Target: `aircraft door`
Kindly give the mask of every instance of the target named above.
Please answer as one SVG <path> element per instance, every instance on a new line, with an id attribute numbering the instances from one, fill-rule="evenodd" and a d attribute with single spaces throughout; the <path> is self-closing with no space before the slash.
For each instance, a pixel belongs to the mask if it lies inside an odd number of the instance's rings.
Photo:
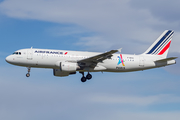
<path id="1" fill-rule="evenodd" d="M 140 67 L 144 67 L 144 57 L 139 57 L 139 65 Z"/>
<path id="2" fill-rule="evenodd" d="M 34 50 L 31 49 L 27 50 L 27 58 L 28 60 L 32 60 L 33 58 L 33 51 Z"/>

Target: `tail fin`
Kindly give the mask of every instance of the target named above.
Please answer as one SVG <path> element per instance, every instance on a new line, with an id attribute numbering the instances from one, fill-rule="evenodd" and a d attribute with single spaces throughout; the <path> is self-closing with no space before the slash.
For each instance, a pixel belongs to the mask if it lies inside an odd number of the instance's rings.
<path id="1" fill-rule="evenodd" d="M 171 42 L 173 35 L 174 31 L 170 30 L 165 30 L 155 42 L 142 54 L 160 55 L 164 58 L 166 58 L 168 53 Z"/>

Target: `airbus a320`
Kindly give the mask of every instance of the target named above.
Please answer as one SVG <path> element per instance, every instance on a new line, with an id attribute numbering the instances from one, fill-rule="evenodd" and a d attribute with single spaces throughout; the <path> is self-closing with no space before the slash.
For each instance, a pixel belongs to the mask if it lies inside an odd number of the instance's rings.
<path id="1" fill-rule="evenodd" d="M 28 74 L 27 72 L 26 77 L 30 77 L 30 71 L 31 67 L 40 68 L 48 68 L 53 69 L 53 72 L 54 76 L 62 77 L 72 75 L 77 73 L 75 72 L 78 72 L 82 74 L 81 82 L 85 82 L 91 79 L 92 77 L 91 72 L 127 72 L 138 71 L 155 68 L 161 67 L 174 64 L 176 63 L 175 59 L 178 57 L 173 57 L 167 58 L 167 56 L 172 39 L 174 32 L 175 31 L 169 30 L 165 30 L 160 36 L 145 52 L 139 55 L 123 54 L 121 54 L 121 49 L 113 50 L 104 53 L 92 52 L 73 51 L 63 50 L 40 49 L 33 48 L 27 49 L 21 49 L 14 52 L 13 54 L 6 57 L 6 61 L 11 64 L 19 66 L 27 67 L 28 69 Z M 87 75 L 84 75 L 84 72 L 87 72 Z M 120 53 L 118 54 L 114 54 L 119 51 Z"/>

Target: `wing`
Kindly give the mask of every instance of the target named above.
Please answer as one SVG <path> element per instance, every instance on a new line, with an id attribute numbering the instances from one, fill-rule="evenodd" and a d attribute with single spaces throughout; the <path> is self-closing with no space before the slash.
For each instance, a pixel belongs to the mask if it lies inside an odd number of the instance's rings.
<path id="1" fill-rule="evenodd" d="M 91 63 L 94 64 L 92 63 L 97 64 L 99 62 L 103 62 L 103 60 L 110 58 L 111 58 L 112 54 L 117 53 L 115 52 L 121 51 L 122 48 L 121 48 L 117 50 L 112 50 L 98 55 L 90 57 L 85 59 L 79 60 L 76 62 L 81 63 Z"/>

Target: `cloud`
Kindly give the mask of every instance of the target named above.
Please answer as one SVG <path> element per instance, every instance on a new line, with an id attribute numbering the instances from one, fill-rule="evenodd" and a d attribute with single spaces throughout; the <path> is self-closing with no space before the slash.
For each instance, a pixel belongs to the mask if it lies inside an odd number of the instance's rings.
<path id="1" fill-rule="evenodd" d="M 78 36 L 79 40 L 76 45 L 87 47 L 90 51 L 92 48 L 96 51 L 106 51 L 110 49 L 114 49 L 123 48 L 123 53 L 139 54 L 144 52 L 155 40 L 165 29 L 176 29 L 175 34 L 178 35 L 177 24 L 176 20 L 169 22 L 159 20 L 159 10 L 160 9 L 166 10 L 163 15 L 165 16 L 167 12 L 173 12 L 173 9 L 165 9 L 165 5 L 159 8 L 156 0 L 155 2 L 149 1 L 149 4 L 144 3 L 143 1 L 139 0 L 135 2 L 131 0 L 100 0 L 96 1 L 78 0 L 76 2 L 72 0 L 50 0 L 15 0 L 7 0 L 0 3 L 0 12 L 6 16 L 15 18 L 20 19 L 29 19 L 59 23 L 64 24 L 71 24 L 72 26 L 63 27 L 64 29 L 56 27 L 49 30 L 51 35 L 53 30 L 58 30 L 53 34 L 58 36 L 67 35 L 71 36 L 79 34 L 86 34 L 86 36 Z M 173 43 L 174 44 L 173 51 L 179 51 L 178 46 L 179 42 L 178 41 L 179 36 L 177 36 Z M 157 5 L 156 9 L 154 9 L 153 5 Z M 143 6 L 147 5 L 146 10 Z M 161 0 L 158 0 L 158 3 L 161 3 Z M 174 7 L 175 3 L 170 6 Z M 166 5 L 169 2 L 165 1 Z M 172 1 L 168 1 L 171 3 L 174 3 Z M 157 13 L 158 15 L 154 15 Z M 93 41 L 97 40 L 97 42 Z"/>
<path id="2" fill-rule="evenodd" d="M 81 37 L 81 38 L 78 43 L 75 44 L 81 46 L 89 47 L 89 50 L 92 51 L 99 51 L 100 50 L 99 47 L 100 46 L 105 46 L 103 47 L 104 49 L 102 50 L 101 51 L 102 53 L 103 51 L 105 49 L 108 50 L 110 49 L 108 48 L 114 44 L 112 43 L 107 42 L 109 41 L 104 41 L 104 40 L 103 36 L 92 36 L 90 37 Z M 108 43 L 108 47 L 107 45 Z"/>
<path id="3" fill-rule="evenodd" d="M 54 26 L 46 30 L 47 32 L 48 33 L 49 33 L 56 37 L 61 36 L 80 36 L 81 34 L 81 36 L 85 35 L 92 34 L 91 31 L 86 30 L 85 28 L 80 28 L 82 27 L 78 26 L 73 25 L 75 26 L 71 25 L 65 25 L 61 26 L 55 26 L 54 28 Z"/>
<path id="4" fill-rule="evenodd" d="M 119 95 L 117 96 L 109 95 L 105 94 L 107 95 L 98 95 L 90 96 L 90 98 L 88 98 L 94 102 L 102 103 L 107 104 L 119 104 L 126 105 L 124 104 L 128 105 L 130 104 L 138 106 L 147 106 L 152 104 L 167 103 L 173 103 L 178 102 L 179 104 L 180 100 L 180 97 L 177 97 L 173 95 L 162 95 L 146 96 L 125 96 Z"/>
<path id="5" fill-rule="evenodd" d="M 180 20 L 179 22 L 179 16 L 177 16 L 180 12 L 179 13 L 180 8 L 179 8 L 178 4 L 180 4 L 180 2 L 175 0 L 172 0 L 171 2 L 167 0 L 156 0 L 155 4 L 153 4 L 155 3 L 149 0 L 144 1 L 142 0 L 138 0 L 134 1 L 132 0 L 131 3 L 131 5 L 138 9 L 145 9 L 150 11 L 153 16 L 157 16 L 155 17 L 159 19 L 162 21 L 171 22 L 176 22 L 176 20 L 179 24 Z"/>
<path id="6" fill-rule="evenodd" d="M 143 112 L 139 113 L 132 113 L 120 112 L 118 113 L 117 113 L 120 119 L 125 120 L 130 120 L 135 119 L 142 120 L 146 119 L 147 120 L 153 120 L 151 119 L 156 120 L 162 119 L 165 120 L 170 120 L 168 119 L 174 120 L 178 119 L 180 117 L 179 112 L 151 112 L 147 113 Z"/>
<path id="7" fill-rule="evenodd" d="M 154 120 L 164 119 L 166 120 L 170 118 L 174 120 L 179 117 L 179 112 L 172 111 L 162 112 L 153 112 L 146 110 L 153 105 L 157 105 L 161 104 L 165 106 L 169 106 L 167 104 L 179 103 L 180 97 L 172 94 L 146 95 L 132 95 L 128 94 L 124 95 L 117 92 L 116 94 L 109 91 L 107 83 L 101 83 L 109 75 L 101 76 L 102 81 L 96 82 L 96 85 L 90 83 L 94 82 L 90 81 L 89 83 L 83 84 L 78 81 L 76 85 L 76 79 L 75 75 L 73 80 L 70 76 L 63 80 L 63 78 L 58 78 L 48 75 L 49 70 L 45 70 L 41 69 L 39 70 L 33 69 L 31 78 L 26 79 L 25 76 L 19 74 L 24 71 L 24 68 L 13 68 L 11 67 L 11 71 L 15 71 L 10 76 L 2 71 L 8 71 L 10 68 L 1 68 L 0 71 L 4 76 L 0 75 L 0 99 L 1 103 L 0 112 L 0 119 L 4 119 L 9 120 L 13 119 L 16 120 L 33 120 L 44 119 L 44 120 L 53 118 L 55 120 L 61 119 L 76 120 L 76 119 L 99 120 L 100 119 L 107 120 L 111 119 L 116 120 L 122 119 L 127 120 L 131 120 L 134 118 L 141 120 L 146 119 L 144 118 L 150 119 L 154 118 Z M 117 87 L 111 87 L 111 90 L 117 91 Z M 115 86 L 118 82 L 111 82 L 112 86 Z M 121 84 L 125 89 L 128 85 L 126 84 Z M 45 75 L 42 80 L 41 75 Z M 94 81 L 98 81 L 99 80 L 94 78 Z M 127 79 L 123 80 L 126 81 Z M 118 85 L 117 86 L 122 87 Z"/>
<path id="8" fill-rule="evenodd" d="M 63 119 L 74 120 L 78 119 L 97 120 L 101 119 L 108 120 L 110 119 L 117 120 L 121 119 L 130 120 L 133 118 L 143 119 L 147 117 L 152 118 L 152 116 L 155 116 L 154 120 L 161 118 L 164 118 L 165 120 L 171 116 L 174 115 L 172 119 L 174 119 L 179 116 L 178 108 L 176 112 L 175 109 L 169 110 L 169 106 L 174 105 L 178 105 L 180 100 L 179 93 L 175 94 L 179 87 L 178 82 L 171 80 L 165 77 L 172 77 L 168 74 L 161 80 L 163 73 L 159 73 L 139 72 L 122 74 L 108 73 L 100 74 L 102 73 L 93 73 L 93 80 L 85 83 L 85 84 L 80 82 L 80 74 L 75 75 L 66 77 L 54 77 L 52 74 L 52 70 L 46 69 L 31 69 L 31 78 L 26 78 L 25 75 L 28 69 L 20 67 L 6 66 L 0 68 L 0 101 L 1 105 L 0 110 L 0 119 L 4 119 L 8 120 L 15 119 L 22 120 L 27 119 L 25 120 L 54 119 Z M 154 113 L 150 112 L 153 106 L 161 106 L 165 107 L 164 112 L 156 110 L 156 108 L 153 109 Z M 167 87 L 173 85 L 165 83 L 168 81 L 174 82 L 173 88 L 177 89 L 167 88 Z M 173 93 L 168 93 L 167 91 L 171 91 Z M 162 88 L 163 84 L 167 85 Z"/>
<path id="9" fill-rule="evenodd" d="M 152 29 L 151 25 L 158 22 L 155 18 L 152 17 L 149 11 L 143 10 L 138 10 L 134 9 L 129 5 L 130 1 L 124 0 L 118 1 L 120 0 L 108 0 L 88 1 L 80 0 L 76 1 L 70 0 L 60 0 L 62 1 L 55 0 L 51 1 L 47 0 L 18 0 L 16 1 L 10 0 L 0 3 L 0 9 L 1 13 L 13 18 L 22 19 L 32 19 L 52 22 L 61 23 L 68 23 L 78 25 L 93 32 L 94 33 L 98 33 L 98 35 L 94 35 L 86 36 L 88 38 L 81 38 L 80 42 L 84 41 L 84 44 L 89 41 L 88 37 L 91 38 L 101 38 L 101 42 L 105 44 L 95 49 L 105 51 L 105 50 L 114 48 L 116 46 L 125 48 L 126 47 L 131 47 L 131 51 L 128 49 L 124 49 L 128 52 L 134 51 L 141 52 L 143 50 L 139 47 L 132 47 L 133 40 L 135 43 L 139 41 L 139 43 L 145 43 L 149 42 L 152 43 L 152 36 L 156 37 L 157 31 Z M 91 47 L 96 46 L 96 43 L 91 42 Z M 90 45 L 85 45 L 89 47 Z"/>

